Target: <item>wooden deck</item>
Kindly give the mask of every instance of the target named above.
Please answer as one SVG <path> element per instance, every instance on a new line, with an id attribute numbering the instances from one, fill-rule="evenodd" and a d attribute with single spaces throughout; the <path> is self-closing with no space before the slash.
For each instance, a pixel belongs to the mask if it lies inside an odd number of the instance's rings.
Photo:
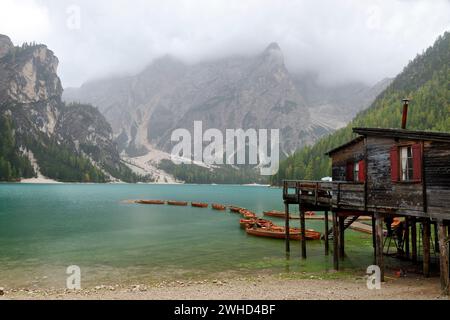
<path id="1" fill-rule="evenodd" d="M 392 211 L 392 208 L 383 207 L 371 208 L 367 207 L 367 189 L 365 183 L 355 182 L 348 182 L 338 181 L 334 182 L 312 181 L 302 181 L 286 180 L 283 184 L 283 201 L 289 204 L 300 204 L 305 208 L 309 210 L 327 210 L 338 209 L 342 211 L 348 210 L 358 212 L 362 214 L 369 211 Z"/>

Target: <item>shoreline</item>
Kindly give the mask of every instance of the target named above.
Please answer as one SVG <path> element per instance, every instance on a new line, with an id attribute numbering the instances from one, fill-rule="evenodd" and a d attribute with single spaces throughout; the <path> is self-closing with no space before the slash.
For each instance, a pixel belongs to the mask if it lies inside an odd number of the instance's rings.
<path id="1" fill-rule="evenodd" d="M 66 289 L 3 289 L 3 295 L 0 295 L 0 300 L 39 300 L 43 299 L 58 300 L 200 300 L 308 300 L 406 300 L 412 299 L 429 300 L 441 299 L 446 300 L 450 299 L 440 295 L 438 278 L 427 278 L 413 274 L 404 278 L 387 277 L 380 290 L 368 290 L 365 277 L 339 277 L 335 279 L 328 279 L 317 275 L 301 274 L 299 275 L 292 275 L 288 278 L 274 275 L 267 275 L 248 278 L 236 278 L 223 280 L 178 281 L 162 282 L 154 284 L 114 285 L 100 285 L 75 291 Z"/>

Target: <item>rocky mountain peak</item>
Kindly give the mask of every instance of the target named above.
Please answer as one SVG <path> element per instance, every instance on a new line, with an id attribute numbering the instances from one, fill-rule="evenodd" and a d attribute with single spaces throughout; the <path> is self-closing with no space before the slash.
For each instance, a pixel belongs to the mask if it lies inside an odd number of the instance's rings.
<path id="1" fill-rule="evenodd" d="M 278 43 L 274 42 L 273 42 L 266 48 L 262 54 L 262 58 L 264 62 L 269 64 L 273 66 L 277 66 L 279 67 L 284 66 L 284 56 L 282 51 Z"/>
<path id="2" fill-rule="evenodd" d="M 267 47 L 265 51 L 269 51 L 276 50 L 281 51 L 281 49 L 278 43 L 274 42 L 273 42 L 271 43 L 270 43 L 268 47 Z"/>
<path id="3" fill-rule="evenodd" d="M 9 52 L 14 46 L 12 42 L 8 36 L 0 34 L 0 59 L 2 58 L 9 53 Z"/>
<path id="4" fill-rule="evenodd" d="M 10 80 L 1 82 L 1 88 L 3 98 L 7 97 L 11 101 L 22 104 L 34 103 L 60 97 L 63 91 L 61 83 L 57 74 L 58 60 L 51 50 L 44 45 L 30 45 L 26 44 L 20 47 L 9 47 L 7 37 L 3 39 L 4 46 L 0 45 L 1 48 L 9 48 L 6 54 L 0 58 L 0 69 L 3 78 Z"/>

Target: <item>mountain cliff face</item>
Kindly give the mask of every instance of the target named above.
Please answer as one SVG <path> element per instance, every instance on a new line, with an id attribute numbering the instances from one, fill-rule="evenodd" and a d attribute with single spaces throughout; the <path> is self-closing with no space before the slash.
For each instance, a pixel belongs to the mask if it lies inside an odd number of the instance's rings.
<path id="1" fill-rule="evenodd" d="M 11 153 L 29 158 L 36 170 L 50 178 L 66 181 L 86 181 L 101 182 L 124 177 L 128 179 L 132 178 L 131 172 L 122 164 L 116 147 L 112 140 L 112 131 L 109 125 L 99 111 L 89 106 L 75 105 L 66 106 L 61 100 L 63 90 L 57 73 L 58 61 L 57 57 L 44 45 L 25 44 L 21 47 L 15 47 L 7 36 L 0 35 L 0 114 L 11 127 L 11 136 L 14 141 L 14 149 Z M 10 160 L 10 167 L 14 167 L 14 161 Z M 16 175 L 21 173 L 16 170 Z M 5 159 L 7 155 L 1 155 Z"/>

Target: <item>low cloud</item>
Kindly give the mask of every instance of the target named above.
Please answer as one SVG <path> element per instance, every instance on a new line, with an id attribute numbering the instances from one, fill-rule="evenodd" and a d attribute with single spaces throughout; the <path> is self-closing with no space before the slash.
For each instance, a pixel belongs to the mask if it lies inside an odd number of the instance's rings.
<path id="1" fill-rule="evenodd" d="M 349 0 L 295 1 L 241 0 L 201 1 L 172 0 L 167 1 L 121 0 L 75 0 L 71 1 L 51 0 L 3 0 L 0 15 L 0 32 L 9 35 L 16 44 L 26 41 L 35 41 L 47 44 L 60 59 L 60 73 L 64 86 L 78 86 L 88 80 L 115 74 L 136 72 L 154 59 L 165 54 L 170 54 L 190 63 L 238 54 L 245 55 L 257 54 L 273 41 L 278 42 L 284 53 L 288 68 L 295 72 L 314 71 L 325 82 L 363 81 L 369 84 L 398 73 L 410 59 L 433 43 L 437 36 L 450 29 L 450 2 L 446 0 L 426 1 L 365 1 Z"/>

